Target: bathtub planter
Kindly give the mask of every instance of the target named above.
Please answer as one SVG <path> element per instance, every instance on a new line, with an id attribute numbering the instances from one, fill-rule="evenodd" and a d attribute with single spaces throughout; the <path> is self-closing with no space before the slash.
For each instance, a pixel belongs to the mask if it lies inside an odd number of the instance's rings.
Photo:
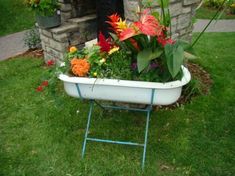
<path id="1" fill-rule="evenodd" d="M 105 79 L 88 78 L 80 77 L 70 77 L 64 74 L 60 74 L 59 78 L 64 84 L 64 88 L 67 94 L 73 97 L 79 98 L 80 97 L 78 93 L 76 84 L 78 85 L 82 96 L 85 99 L 105 100 L 112 101 L 133 103 L 144 104 L 150 104 L 150 99 L 152 90 L 155 89 L 155 94 L 153 98 L 153 105 L 168 105 L 173 103 L 177 101 L 181 95 L 182 87 L 188 83 L 191 79 L 191 75 L 187 68 L 182 67 L 183 71 L 183 78 L 180 80 L 164 83 L 153 82 L 133 81 L 127 80 Z"/>

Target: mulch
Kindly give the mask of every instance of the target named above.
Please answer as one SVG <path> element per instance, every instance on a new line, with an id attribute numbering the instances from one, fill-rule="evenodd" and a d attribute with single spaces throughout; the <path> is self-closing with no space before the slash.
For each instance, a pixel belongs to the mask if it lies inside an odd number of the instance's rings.
<path id="1" fill-rule="evenodd" d="M 191 102 L 194 97 L 199 96 L 205 95 L 209 94 L 211 86 L 212 86 L 213 82 L 213 81 L 210 76 L 210 74 L 199 65 L 195 63 L 187 63 L 187 65 L 186 65 L 190 72 L 192 77 L 192 81 L 193 79 L 197 80 L 198 83 L 199 81 L 199 87 L 196 88 L 198 88 L 200 92 L 195 92 L 194 94 L 193 90 L 191 90 L 192 95 L 191 93 L 189 96 L 190 90 L 188 90 L 186 91 L 188 85 L 183 88 L 182 94 L 178 101 L 175 103 L 171 105 L 165 106 L 154 106 L 155 111 L 156 110 L 163 109 L 167 110 L 170 109 L 174 109 L 184 105 Z M 194 87 L 190 88 L 189 89 L 193 89 Z"/>

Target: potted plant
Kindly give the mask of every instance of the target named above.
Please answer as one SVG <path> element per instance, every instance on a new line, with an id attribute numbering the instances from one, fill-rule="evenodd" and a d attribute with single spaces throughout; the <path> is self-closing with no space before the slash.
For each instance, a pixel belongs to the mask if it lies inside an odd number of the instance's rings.
<path id="1" fill-rule="evenodd" d="M 154 91 L 153 104 L 164 105 L 172 104 L 177 101 L 181 94 L 182 87 L 190 81 L 191 77 L 187 68 L 183 66 L 185 58 L 190 58 L 195 57 L 186 51 L 191 46 L 184 41 L 174 40 L 170 37 L 169 25 L 170 27 L 170 19 L 167 11 L 162 18 L 156 12 L 152 13 L 150 9 L 146 9 L 139 12 L 141 18 L 136 22 L 127 24 L 121 17 L 116 14 L 111 15 L 108 22 L 111 26 L 113 30 L 112 37 L 107 39 L 100 33 L 98 43 L 92 47 L 79 50 L 75 47 L 71 47 L 67 55 L 67 60 L 63 68 L 67 72 L 59 75 L 59 79 L 63 81 L 65 90 L 70 96 L 91 99 L 95 99 L 116 101 L 136 103 L 149 104 L 150 102 L 151 93 Z M 166 9 L 163 6 L 163 11 Z"/>
<path id="2" fill-rule="evenodd" d="M 61 24 L 60 11 L 58 10 L 59 6 L 57 0 L 27 0 L 27 3 L 30 8 L 31 6 L 31 9 L 35 10 L 37 24 L 42 28 L 50 28 L 59 26 Z"/>

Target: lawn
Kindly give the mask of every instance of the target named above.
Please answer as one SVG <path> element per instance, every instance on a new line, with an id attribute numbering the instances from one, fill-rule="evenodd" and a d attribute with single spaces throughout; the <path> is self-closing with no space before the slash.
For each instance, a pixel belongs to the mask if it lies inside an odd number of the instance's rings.
<path id="1" fill-rule="evenodd" d="M 201 8 L 196 11 L 196 18 L 199 19 L 211 19 L 215 14 L 217 10 L 215 9 L 210 8 L 202 6 Z M 219 19 L 235 19 L 235 15 L 230 14 L 226 12 L 224 12 Z"/>
<path id="2" fill-rule="evenodd" d="M 232 176 L 235 172 L 235 140 L 234 126 L 235 122 L 235 83 L 234 79 L 235 71 L 234 55 L 235 33 L 210 33 L 205 35 L 195 47 L 200 57 L 197 61 L 210 73 L 214 83 L 209 95 L 196 97 L 188 104 L 174 110 L 162 110 L 153 113 L 151 118 L 147 154 L 146 167 L 143 175 L 141 171 L 141 163 L 142 149 L 125 146 L 89 142 L 87 148 L 85 159 L 81 161 L 81 151 L 86 122 L 86 116 L 88 109 L 88 102 L 83 102 L 65 95 L 62 85 L 58 83 L 57 96 L 59 100 L 55 102 L 53 97 L 46 91 L 39 93 L 34 90 L 40 82 L 41 75 L 45 70 L 42 60 L 34 58 L 18 58 L 0 62 L 0 136 L 0 176 L 26 175 L 49 176 L 101 176 L 108 175 L 123 176 L 144 175 L 148 176 L 163 175 L 172 176 L 195 175 L 202 176 L 221 175 Z M 142 114 L 122 112 L 109 112 L 105 117 L 101 117 L 102 113 L 96 106 L 91 128 L 90 136 L 142 142 L 145 118 Z"/>
<path id="3" fill-rule="evenodd" d="M 34 15 L 33 11 L 29 11 L 31 10 L 24 4 L 24 0 L 0 0 L 0 18 L 1 16 L 0 25 L 0 36 L 2 36 L 13 33 L 21 31 L 27 29 L 31 28 L 34 25 L 35 21 Z"/>

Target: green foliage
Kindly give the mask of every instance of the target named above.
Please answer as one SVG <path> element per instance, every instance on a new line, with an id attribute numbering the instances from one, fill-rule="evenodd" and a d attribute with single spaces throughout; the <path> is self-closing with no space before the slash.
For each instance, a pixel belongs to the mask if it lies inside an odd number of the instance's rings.
<path id="1" fill-rule="evenodd" d="M 58 0 L 27 0 L 28 6 L 32 8 L 34 10 L 35 10 L 38 15 L 47 16 L 51 16 L 56 12 L 59 7 L 59 5 L 57 1 Z"/>
<path id="2" fill-rule="evenodd" d="M 34 24 L 35 22 L 34 13 L 28 8 L 26 6 L 23 2 L 23 0 L 0 0 L 0 18 L 1 16 L 0 25 L 0 36 L 2 36 L 13 33 L 21 31 L 27 29 L 31 28 Z"/>
<path id="3" fill-rule="evenodd" d="M 168 44 L 164 47 L 165 56 L 168 69 L 172 77 L 175 78 L 175 77 L 179 72 L 183 63 L 184 59 L 184 50 L 182 46 L 177 42 L 176 43 L 172 45 Z"/>
<path id="4" fill-rule="evenodd" d="M 164 51 L 160 48 L 155 48 L 154 50 L 151 48 L 146 48 L 144 49 L 138 53 L 137 57 L 137 61 L 138 71 L 140 72 L 142 71 L 149 65 L 150 61 L 159 57 L 160 57 L 163 52 Z"/>
<path id="5" fill-rule="evenodd" d="M 196 12 L 196 18 L 199 19 L 211 19 L 214 15 L 216 13 L 216 9 L 204 6 L 200 7 Z M 232 12 L 227 10 L 231 10 L 231 6 L 229 6 L 229 9 L 224 11 L 222 11 L 224 10 L 220 11 L 224 13 L 220 13 L 220 19 L 235 19 L 235 15 L 231 13 Z"/>
<path id="6" fill-rule="evenodd" d="M 193 78 L 183 89 L 182 94 L 184 97 L 186 101 L 188 101 L 193 97 L 201 95 L 203 95 L 202 89 L 203 87 L 202 83 L 197 79 Z"/>
<path id="7" fill-rule="evenodd" d="M 41 42 L 39 32 L 37 27 L 34 27 L 32 28 L 28 31 L 26 32 L 23 41 L 24 39 L 24 43 L 26 47 L 27 46 L 30 50 L 31 49 L 41 48 Z"/>
<path id="8" fill-rule="evenodd" d="M 211 7 L 218 8 L 222 7 L 220 6 L 223 5 L 224 0 L 204 0 L 205 5 Z"/>
<path id="9" fill-rule="evenodd" d="M 124 51 L 120 50 L 112 54 L 112 56 L 107 58 L 104 69 L 98 69 L 94 71 L 97 73 L 97 78 L 109 78 L 114 79 L 131 80 L 132 78 L 132 72 L 130 68 L 131 62 L 131 58 Z"/>

